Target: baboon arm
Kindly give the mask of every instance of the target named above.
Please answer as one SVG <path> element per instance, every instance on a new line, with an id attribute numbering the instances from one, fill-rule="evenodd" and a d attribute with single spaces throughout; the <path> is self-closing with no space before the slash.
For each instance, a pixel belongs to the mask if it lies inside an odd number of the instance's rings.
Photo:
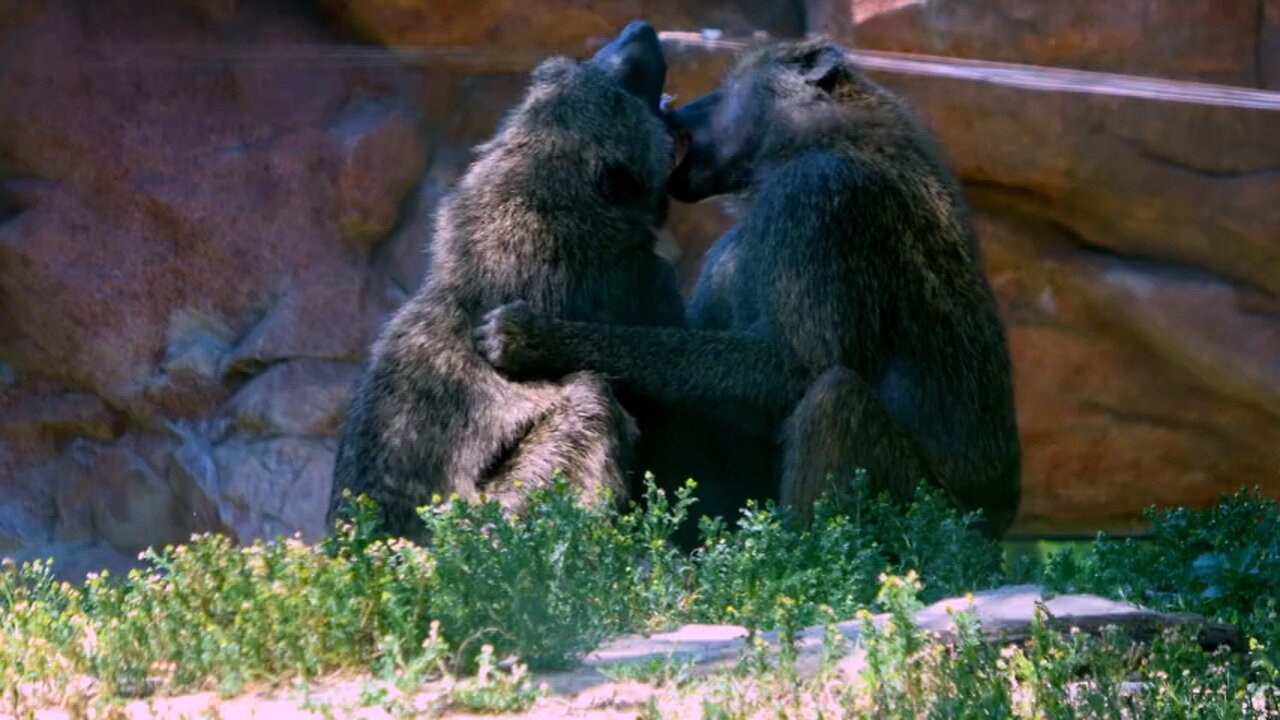
<path id="1" fill-rule="evenodd" d="M 813 377 L 784 347 L 752 335 L 734 332 L 627 326 L 543 319 L 536 322 L 519 365 L 526 370 L 561 373 L 579 370 L 594 370 L 640 394 L 666 403 L 747 407 L 780 421 L 803 395 Z"/>

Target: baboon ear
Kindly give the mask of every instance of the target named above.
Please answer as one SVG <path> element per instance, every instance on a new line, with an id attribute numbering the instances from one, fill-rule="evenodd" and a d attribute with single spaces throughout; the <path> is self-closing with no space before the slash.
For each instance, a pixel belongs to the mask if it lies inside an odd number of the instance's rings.
<path id="1" fill-rule="evenodd" d="M 616 163 L 611 163 L 606 166 L 598 179 L 598 188 L 601 195 L 609 204 L 617 206 L 633 206 L 642 205 L 646 200 L 647 191 L 644 184 L 627 166 Z"/>
<path id="2" fill-rule="evenodd" d="M 826 93 L 831 93 L 849 78 L 845 64 L 847 60 L 842 52 L 837 47 L 825 46 L 816 49 L 801 57 L 800 74 L 808 84 L 821 90 Z"/>

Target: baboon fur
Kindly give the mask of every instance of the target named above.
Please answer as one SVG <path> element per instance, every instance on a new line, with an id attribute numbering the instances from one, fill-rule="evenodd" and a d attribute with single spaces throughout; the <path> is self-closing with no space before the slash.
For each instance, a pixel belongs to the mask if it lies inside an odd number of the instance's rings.
<path id="1" fill-rule="evenodd" d="M 346 489 L 377 501 L 387 533 L 421 539 L 425 530 L 415 511 L 438 495 L 475 499 L 484 493 L 518 514 L 531 490 L 546 483 L 557 469 L 591 501 L 607 491 L 620 500 L 629 496 L 627 472 L 633 460 L 638 428 L 601 376 L 590 372 L 512 380 L 496 371 L 474 348 L 470 332 L 486 310 L 519 298 L 546 315 L 570 320 L 635 325 L 683 324 L 683 307 L 673 268 L 654 253 L 655 232 L 666 216 L 666 182 L 673 164 L 672 138 L 659 106 L 666 68 L 656 34 L 646 23 L 635 23 L 589 61 L 551 58 L 533 70 L 525 95 L 486 144 L 438 211 L 428 280 L 384 327 L 340 432 L 329 513 L 331 527 Z"/>
<path id="2" fill-rule="evenodd" d="M 647 396 L 697 406 L 724 417 L 722 454 L 737 461 L 724 480 L 748 492 L 770 492 L 805 517 L 833 479 L 841 491 L 880 493 L 908 502 L 921 479 L 938 486 L 959 510 L 984 512 L 980 528 L 991 537 L 1005 533 L 1020 501 L 1020 453 L 1006 340 L 961 193 L 928 133 L 901 99 L 864 77 L 839 46 L 817 40 L 768 46 L 746 55 L 717 90 L 675 111 L 675 122 L 688 135 L 689 151 L 669 181 L 673 198 L 691 202 L 722 194 L 738 195 L 742 220 L 708 251 L 689 309 L 691 330 L 626 328 L 556 321 L 519 302 L 493 310 L 476 332 L 478 345 L 498 368 L 596 370 Z M 867 477 L 862 488 L 850 480 Z"/>

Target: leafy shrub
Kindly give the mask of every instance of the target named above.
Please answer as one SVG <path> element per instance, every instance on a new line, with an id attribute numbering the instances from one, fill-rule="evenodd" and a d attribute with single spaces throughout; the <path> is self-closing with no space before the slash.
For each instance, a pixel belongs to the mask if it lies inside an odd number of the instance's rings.
<path id="1" fill-rule="evenodd" d="M 1280 600 L 1280 504 L 1261 497 L 1257 490 L 1243 490 L 1223 498 L 1218 505 L 1204 510 L 1150 508 L 1143 514 L 1153 524 L 1150 538 L 1113 540 L 1102 534 L 1082 558 L 1065 551 L 1052 555 L 1045 570 L 1045 583 L 1054 589 L 1097 593 L 1167 610 L 1193 612 L 1242 625 L 1247 632 L 1263 634 L 1272 646 L 1280 644 L 1280 638 L 1273 634 L 1278 629 L 1277 604 Z"/>
<path id="2" fill-rule="evenodd" d="M 721 522 L 703 521 L 704 546 L 695 556 L 698 590 L 696 617 L 704 621 L 741 623 L 750 627 L 777 628 L 792 612 L 803 625 L 817 622 L 819 608 L 826 606 L 842 617 L 851 617 L 857 609 L 874 605 L 880 574 L 916 570 L 929 581 L 923 596 L 928 601 L 996 585 L 1002 580 L 1000 545 L 987 541 L 972 528 L 973 518 L 958 515 L 935 490 L 920 488 L 914 503 L 903 510 L 884 496 L 862 506 L 820 501 L 812 528 L 801 528 L 789 514 L 773 506 L 749 505 L 737 529 L 730 533 Z"/>
<path id="3" fill-rule="evenodd" d="M 466 655 L 467 649 L 489 644 L 500 654 L 517 653 L 535 668 L 565 667 L 609 636 L 646 622 L 654 611 L 669 609 L 672 588 L 665 580 L 673 560 L 665 545 L 678 522 L 688 495 L 687 489 L 674 510 L 666 504 L 665 496 L 650 486 L 650 508 L 619 517 L 607 504 L 583 505 L 566 481 L 560 480 L 531 494 L 528 513 L 518 519 L 505 515 L 496 503 L 470 504 L 460 499 L 422 512 L 431 534 L 434 565 L 431 614 L 440 621 L 445 636 Z M 648 588 L 651 592 L 636 594 L 636 588 Z"/>

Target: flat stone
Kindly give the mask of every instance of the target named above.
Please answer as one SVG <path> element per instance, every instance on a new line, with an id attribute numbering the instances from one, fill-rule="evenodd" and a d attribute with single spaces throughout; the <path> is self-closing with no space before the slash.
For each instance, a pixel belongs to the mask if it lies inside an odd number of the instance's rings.
<path id="1" fill-rule="evenodd" d="M 284 437 L 264 440 L 235 438 L 215 447 L 213 457 L 217 470 L 220 493 L 215 501 L 223 524 L 231 530 L 238 541 L 247 543 L 257 539 L 270 540 L 299 533 L 308 541 L 315 541 L 325 533 L 324 517 L 327 511 L 333 471 L 334 441 L 303 438 Z"/>
<path id="2" fill-rule="evenodd" d="M 271 366 L 246 384 L 229 402 L 229 412 L 237 428 L 264 436 L 296 436 L 329 437 L 335 435 L 347 409 L 360 373 L 360 366 L 353 364 L 310 359 L 297 359 Z"/>

